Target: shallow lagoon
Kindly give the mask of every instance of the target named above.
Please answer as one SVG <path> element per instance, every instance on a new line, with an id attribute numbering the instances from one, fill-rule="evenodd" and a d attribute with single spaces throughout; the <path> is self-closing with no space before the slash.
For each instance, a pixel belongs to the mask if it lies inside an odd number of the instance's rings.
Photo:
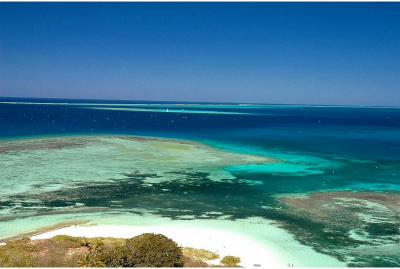
<path id="1" fill-rule="evenodd" d="M 339 265 L 337 258 L 349 265 L 368 266 L 398 266 L 399 221 L 398 207 L 400 184 L 400 151 L 399 110 L 386 108 L 340 108 L 268 107 L 236 108 L 239 113 L 254 112 L 259 115 L 197 113 L 189 114 L 110 110 L 96 110 L 62 105 L 2 104 L 0 109 L 1 135 L 5 140 L 0 143 L 1 187 L 6 191 L 1 194 L 1 220 L 0 231 L 2 238 L 68 220 L 84 219 L 99 223 L 110 219 L 135 224 L 140 215 L 142 220 L 161 219 L 208 225 L 213 221 L 221 222 L 227 230 L 242 222 L 242 233 L 258 238 L 264 238 L 264 244 L 274 240 L 267 234 L 271 226 L 283 228 L 277 234 L 286 235 L 297 249 L 301 243 L 305 252 L 315 255 L 315 251 L 329 256 L 318 256 L 319 265 Z M 235 109 L 235 105 L 212 107 L 213 110 L 230 111 Z M 298 254 L 296 264 L 312 265 L 303 262 L 309 258 L 302 260 Z M 257 228 L 251 224 L 254 219 L 261 220 Z M 30 135 L 31 137 L 15 139 L 20 135 Z M 312 208 L 304 208 L 304 201 Z M 202 110 L 201 105 L 197 105 L 195 110 Z M 208 104 L 203 111 L 211 110 Z"/>

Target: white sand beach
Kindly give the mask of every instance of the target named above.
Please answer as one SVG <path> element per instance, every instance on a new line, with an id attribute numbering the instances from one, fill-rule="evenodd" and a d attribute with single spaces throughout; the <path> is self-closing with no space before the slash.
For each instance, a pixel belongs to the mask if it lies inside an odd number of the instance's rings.
<path id="1" fill-rule="evenodd" d="M 302 267 L 316 267 L 320 266 L 341 267 L 347 266 L 332 257 L 318 253 L 309 247 L 302 245 L 284 230 L 270 223 L 261 222 L 257 219 L 240 221 L 215 220 L 181 221 L 169 221 L 169 223 L 155 224 L 154 220 L 150 222 L 137 224 L 118 225 L 113 221 L 90 225 L 86 224 L 74 225 L 46 232 L 31 237 L 33 240 L 51 238 L 57 235 L 66 235 L 93 238 L 100 237 L 130 238 L 145 233 L 158 233 L 169 237 L 183 247 L 189 247 L 208 250 L 218 254 L 221 258 L 209 262 L 213 264 L 219 264 L 220 259 L 227 255 L 239 256 L 241 260 L 241 266 L 248 267 L 266 267 L 279 268 L 291 266 Z"/>
<path id="2" fill-rule="evenodd" d="M 105 237 L 110 236 L 118 238 L 130 238 L 145 233 L 157 233 L 162 234 L 172 239 L 183 247 L 189 247 L 209 250 L 218 254 L 221 258 L 211 261 L 214 264 L 219 264 L 220 259 L 227 255 L 237 256 L 241 258 L 241 265 L 247 267 L 259 266 L 287 267 L 287 263 L 270 249 L 242 235 L 231 232 L 209 228 L 205 228 L 177 227 L 178 228 L 157 226 L 139 227 L 113 225 L 85 226 L 74 225 L 72 226 L 45 233 L 32 237 L 32 239 L 46 239 L 51 238 L 57 235 L 67 235 L 79 237 Z"/>

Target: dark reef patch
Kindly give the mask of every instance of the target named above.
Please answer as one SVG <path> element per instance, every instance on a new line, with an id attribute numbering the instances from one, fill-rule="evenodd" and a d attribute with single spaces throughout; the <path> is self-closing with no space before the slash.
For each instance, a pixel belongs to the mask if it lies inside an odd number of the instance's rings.
<path id="1" fill-rule="evenodd" d="M 198 218 L 212 218 L 216 216 L 207 212 L 222 212 L 230 218 L 235 219 L 253 216 L 260 216 L 265 210 L 260 207 L 267 196 L 253 187 L 241 182 L 223 181 L 209 181 L 209 174 L 201 172 L 175 171 L 173 173 L 178 173 L 185 176 L 185 180 L 179 181 L 164 181 L 157 183 L 149 183 L 145 181 L 149 177 L 153 179 L 159 177 L 155 174 L 142 174 L 138 172 L 125 173 L 126 178 L 107 182 L 92 183 L 85 186 L 81 185 L 73 188 L 65 188 L 60 190 L 35 194 L 27 193 L 12 196 L 8 202 L 4 202 L 7 206 L 24 201 L 31 201 L 24 206 L 31 207 L 55 208 L 55 212 L 61 207 L 69 207 L 79 204 L 83 204 L 87 207 L 102 207 L 123 209 L 128 212 L 140 209 L 149 210 L 159 215 L 179 220 L 183 215 L 192 215 Z M 253 194 L 251 199 L 246 195 Z"/>
<path id="2" fill-rule="evenodd" d="M 381 192 L 370 193 L 364 192 L 323 192 L 311 194 L 307 197 L 281 197 L 280 200 L 285 208 L 282 213 L 281 219 L 286 218 L 285 227 L 290 230 L 305 244 L 313 243 L 314 248 L 320 252 L 340 257 L 351 266 L 400 266 L 400 255 L 393 255 L 390 251 L 400 246 L 400 197 L 399 193 Z M 298 219 L 309 223 L 306 225 L 299 224 Z M 370 250 L 374 250 L 372 255 Z"/>
<path id="3" fill-rule="evenodd" d="M 40 150 L 53 149 L 57 150 L 65 148 L 69 148 L 84 147 L 86 143 L 87 143 L 89 139 L 84 139 L 84 141 L 80 138 L 71 138 L 67 140 L 61 139 L 57 139 L 51 138 L 53 139 L 39 139 L 22 141 L 14 142 L 4 142 L 0 144 L 0 154 L 5 153 L 11 153 L 25 151 L 31 151 Z M 95 138 L 89 138 L 92 140 Z"/>

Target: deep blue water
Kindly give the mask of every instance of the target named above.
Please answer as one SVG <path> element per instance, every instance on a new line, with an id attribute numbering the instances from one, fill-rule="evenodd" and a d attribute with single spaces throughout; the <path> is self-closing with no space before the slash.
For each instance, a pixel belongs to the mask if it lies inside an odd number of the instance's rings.
<path id="1" fill-rule="evenodd" d="M 277 195 L 332 192 L 357 192 L 380 193 L 384 195 L 398 195 L 400 191 L 400 108 L 370 107 L 294 106 L 281 105 L 251 106 L 240 106 L 233 104 L 194 104 L 186 103 L 185 110 L 197 110 L 227 112 L 239 112 L 244 114 L 198 114 L 89 109 L 88 105 L 100 108 L 150 108 L 145 104 L 150 104 L 152 108 L 173 110 L 177 106 L 172 102 L 147 102 L 29 99 L 14 99 L 0 98 L 0 102 L 48 102 L 52 104 L 14 104 L 0 103 L 0 138 L 9 139 L 22 136 L 37 136 L 81 134 L 115 134 L 146 135 L 189 139 L 203 142 L 226 150 L 272 157 L 282 160 L 281 164 L 266 166 L 231 167 L 230 171 L 235 177 L 262 183 L 253 188 L 242 186 L 232 189 L 219 185 L 214 186 L 215 192 L 224 195 L 237 194 L 229 206 L 224 205 L 227 212 L 236 217 L 259 216 L 280 221 L 284 227 L 293 232 L 302 243 L 313 245 L 319 252 L 328 253 L 340 258 L 343 254 L 352 257 L 353 261 L 346 260 L 350 265 L 371 266 L 400 266 L 400 255 L 349 253 L 348 245 L 367 245 L 373 242 L 378 246 L 397 245 L 400 234 L 399 216 L 396 210 L 391 220 L 384 220 L 381 228 L 362 223 L 358 225 L 370 233 L 366 242 L 359 242 L 343 235 L 350 231 L 351 225 L 330 225 L 315 217 L 301 216 L 291 211 L 284 212 L 277 210 L 278 206 Z M 210 207 L 223 207 L 220 201 L 205 191 L 193 188 L 192 202 L 207 200 Z M 264 203 L 272 209 L 262 213 L 254 206 L 262 195 Z M 196 209 L 200 214 L 202 209 L 199 205 Z M 377 231 L 391 231 L 381 234 Z M 165 211 L 159 214 L 170 214 Z M 97 105 L 89 105 L 91 101 Z M 126 199 L 127 207 L 130 202 Z"/>
<path id="2" fill-rule="evenodd" d="M 224 111 L 257 112 L 257 115 L 220 115 L 198 114 L 156 113 L 127 111 L 91 110 L 65 105 L 30 105 L 0 104 L 1 137 L 23 136 L 49 134 L 92 133 L 157 133 L 165 135 L 191 136 L 207 139 L 221 139 L 261 146 L 294 151 L 307 151 L 359 158 L 368 158 L 385 160 L 398 159 L 400 148 L 400 108 L 333 107 L 287 106 L 272 105 L 265 108 L 247 108 L 243 106 L 236 108 L 212 108 L 217 111 Z M 21 101 L 50 102 L 48 99 L 17 99 Z M 51 102 L 63 102 L 72 100 L 51 100 Z M 1 102 L 13 99 L 0 98 Z M 73 102 L 88 102 L 74 99 Z M 166 103 L 163 107 L 169 107 Z"/>

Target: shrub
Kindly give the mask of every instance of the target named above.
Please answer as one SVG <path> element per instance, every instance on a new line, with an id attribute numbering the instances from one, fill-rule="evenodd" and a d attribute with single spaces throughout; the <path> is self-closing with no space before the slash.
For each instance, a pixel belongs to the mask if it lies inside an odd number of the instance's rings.
<path id="1" fill-rule="evenodd" d="M 239 257 L 233 256 L 225 256 L 225 258 L 224 256 L 220 262 L 222 264 L 226 266 L 233 267 L 238 266 L 238 265 L 241 261 Z"/>
<path id="2" fill-rule="evenodd" d="M 104 243 L 99 240 L 92 242 L 89 243 L 89 247 L 88 248 L 89 252 L 83 256 L 80 260 L 79 265 L 83 267 L 105 267 L 106 265 L 103 260 L 104 260 Z"/>
<path id="3" fill-rule="evenodd" d="M 127 255 L 127 266 L 142 267 L 182 267 L 184 262 L 181 248 L 177 246 L 175 242 L 163 235 L 150 233 L 146 233 L 135 237 L 126 241 Z"/>
<path id="4" fill-rule="evenodd" d="M 127 248 L 124 246 L 107 245 L 104 249 L 102 261 L 107 267 L 127 267 Z"/>
<path id="5" fill-rule="evenodd" d="M 30 253 L 37 250 L 31 242 L 29 238 L 23 238 L 16 240 L 8 241 L 5 246 L 0 246 L 0 267 L 30 267 L 36 265 L 36 257 Z"/>
<path id="6" fill-rule="evenodd" d="M 76 248 L 81 246 L 83 238 L 78 237 L 74 237 L 65 235 L 58 235 L 49 240 L 52 241 L 63 246 L 71 248 Z"/>
<path id="7" fill-rule="evenodd" d="M 219 255 L 210 251 L 202 249 L 198 249 L 187 247 L 186 247 L 182 249 L 183 255 L 194 259 L 203 261 L 210 260 L 218 259 L 219 257 Z"/>

